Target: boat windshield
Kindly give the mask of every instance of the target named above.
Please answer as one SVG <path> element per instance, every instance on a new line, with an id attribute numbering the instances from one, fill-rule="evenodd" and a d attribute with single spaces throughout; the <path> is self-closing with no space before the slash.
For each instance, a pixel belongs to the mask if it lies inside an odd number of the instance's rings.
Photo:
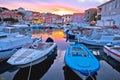
<path id="1" fill-rule="evenodd" d="M 25 48 L 35 49 L 38 50 L 36 49 L 40 50 L 44 50 L 51 47 L 53 44 L 54 43 L 37 43 L 33 42 L 35 43 L 30 44 L 32 43 L 25 44 L 24 47 Z"/>

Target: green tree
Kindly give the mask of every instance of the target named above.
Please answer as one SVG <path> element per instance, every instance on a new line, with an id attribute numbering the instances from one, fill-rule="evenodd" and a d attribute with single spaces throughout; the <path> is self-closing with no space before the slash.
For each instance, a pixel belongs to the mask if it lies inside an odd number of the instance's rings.
<path id="1" fill-rule="evenodd" d="M 18 21 L 18 19 L 10 18 L 5 18 L 2 20 L 8 22 L 13 23 L 17 23 Z"/>
<path id="2" fill-rule="evenodd" d="M 96 21 L 97 11 L 95 11 L 91 16 L 91 21 L 94 21 L 92 20 Z"/>

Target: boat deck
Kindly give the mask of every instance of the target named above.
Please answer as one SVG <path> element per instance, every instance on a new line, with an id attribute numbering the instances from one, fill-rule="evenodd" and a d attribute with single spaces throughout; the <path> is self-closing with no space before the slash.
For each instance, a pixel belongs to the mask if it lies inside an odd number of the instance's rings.
<path id="1" fill-rule="evenodd" d="M 26 51 L 17 58 L 16 59 L 15 61 L 20 61 L 25 58 L 25 57 L 31 55 L 29 54 L 35 51 L 27 50 L 29 51 Z M 29 56 L 28 58 L 30 58 Z"/>

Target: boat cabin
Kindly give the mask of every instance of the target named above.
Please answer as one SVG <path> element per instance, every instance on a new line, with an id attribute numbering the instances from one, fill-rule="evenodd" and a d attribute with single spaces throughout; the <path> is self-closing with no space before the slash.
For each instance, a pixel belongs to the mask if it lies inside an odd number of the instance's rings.
<path id="1" fill-rule="evenodd" d="M 5 27 L 2 31 L 0 35 L 1 37 L 8 36 L 14 36 L 19 34 L 19 33 L 15 27 Z"/>

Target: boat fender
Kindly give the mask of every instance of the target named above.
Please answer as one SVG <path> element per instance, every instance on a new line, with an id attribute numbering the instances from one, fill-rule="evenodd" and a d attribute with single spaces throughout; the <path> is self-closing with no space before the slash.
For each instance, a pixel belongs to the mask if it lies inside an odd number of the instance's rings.
<path id="1" fill-rule="evenodd" d="M 35 42 L 32 44 L 33 48 L 37 48 L 38 47 L 38 43 L 36 42 Z"/>

